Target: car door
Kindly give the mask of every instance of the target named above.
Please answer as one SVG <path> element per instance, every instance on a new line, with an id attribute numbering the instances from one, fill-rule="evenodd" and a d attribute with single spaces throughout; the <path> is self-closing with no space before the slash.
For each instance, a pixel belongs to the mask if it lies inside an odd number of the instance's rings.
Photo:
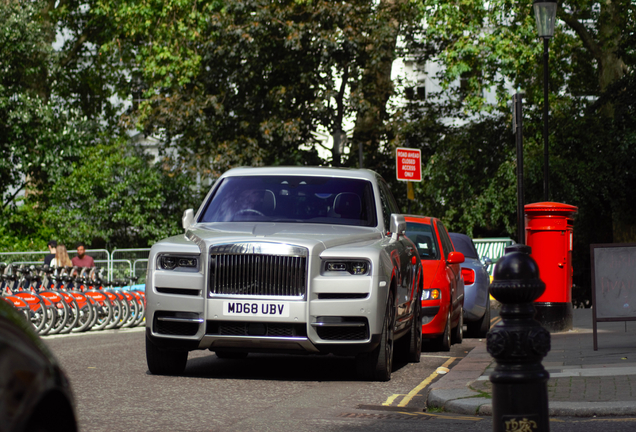
<path id="1" fill-rule="evenodd" d="M 410 312 L 412 308 L 412 299 L 417 266 L 413 262 L 412 258 L 417 255 L 415 246 L 406 236 L 402 236 L 397 242 L 393 243 L 391 252 L 392 260 L 397 269 L 397 290 L 396 294 L 397 300 L 397 317 L 396 322 L 398 330 L 409 324 L 408 320 Z M 385 221 L 385 227 L 390 226 L 390 215 L 396 213 L 401 213 L 394 198 L 385 182 L 379 180 L 380 197 L 382 202 L 383 212 L 383 217 Z M 416 264 L 419 263 L 419 259 L 415 259 Z"/>
<path id="2" fill-rule="evenodd" d="M 449 254 L 454 251 L 454 248 L 447 230 L 441 221 L 437 221 L 436 225 L 439 237 L 442 244 L 443 255 L 447 276 L 449 281 L 452 309 L 452 321 L 455 321 L 461 310 L 460 306 L 463 304 L 464 288 L 463 280 L 461 276 L 461 266 L 458 264 L 449 264 L 448 261 Z"/>

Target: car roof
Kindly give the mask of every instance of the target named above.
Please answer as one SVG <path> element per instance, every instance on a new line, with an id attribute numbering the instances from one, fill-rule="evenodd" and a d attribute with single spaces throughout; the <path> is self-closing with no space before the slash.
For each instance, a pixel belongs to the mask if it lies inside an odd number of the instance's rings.
<path id="1" fill-rule="evenodd" d="M 278 166 L 274 167 L 240 167 L 231 169 L 224 173 L 221 177 L 231 177 L 261 175 L 305 175 L 350 178 L 355 178 L 359 179 L 372 180 L 376 179 L 380 176 L 372 170 L 364 169 L 344 168 L 297 166 Z"/>
<path id="2" fill-rule="evenodd" d="M 406 223 L 407 222 L 413 222 L 425 224 L 432 225 L 435 220 L 437 220 L 437 218 L 428 216 L 410 215 L 404 215 Z"/>

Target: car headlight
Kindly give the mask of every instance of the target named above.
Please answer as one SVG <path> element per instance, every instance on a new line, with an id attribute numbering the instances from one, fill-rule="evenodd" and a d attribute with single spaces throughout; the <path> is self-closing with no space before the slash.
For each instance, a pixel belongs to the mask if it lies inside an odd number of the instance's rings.
<path id="1" fill-rule="evenodd" d="M 334 260 L 332 261 L 326 261 L 324 267 L 324 271 L 327 273 L 342 273 L 346 272 L 352 275 L 365 275 L 369 274 L 370 270 L 370 262 L 363 260 Z"/>
<path id="2" fill-rule="evenodd" d="M 441 291 L 438 289 L 426 289 L 422 291 L 421 300 L 437 300 L 441 299 Z"/>
<path id="3" fill-rule="evenodd" d="M 190 271 L 198 269 L 198 258 L 194 257 L 175 256 L 167 255 L 163 255 L 158 258 L 158 268 L 164 270 L 173 270 L 177 269 L 190 270 Z"/>

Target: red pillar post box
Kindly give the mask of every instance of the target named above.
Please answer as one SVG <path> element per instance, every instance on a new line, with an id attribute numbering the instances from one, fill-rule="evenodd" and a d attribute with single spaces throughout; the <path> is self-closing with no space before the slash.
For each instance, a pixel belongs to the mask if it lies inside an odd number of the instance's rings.
<path id="1" fill-rule="evenodd" d="M 548 330 L 552 332 L 572 329 L 572 272 L 573 224 L 574 216 L 578 209 L 576 206 L 561 203 L 549 202 L 532 203 L 525 206 L 526 232 L 526 244 L 532 248 L 531 256 L 538 263 L 541 280 L 547 285 L 543 294 L 534 301 L 537 311 L 536 319 Z"/>

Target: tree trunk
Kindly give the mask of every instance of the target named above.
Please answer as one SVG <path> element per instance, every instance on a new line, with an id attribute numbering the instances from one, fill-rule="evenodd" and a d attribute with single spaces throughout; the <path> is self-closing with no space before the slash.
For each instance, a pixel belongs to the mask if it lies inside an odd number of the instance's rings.
<path id="1" fill-rule="evenodd" d="M 379 145 L 385 133 L 385 125 L 387 114 L 387 102 L 393 91 L 393 84 L 391 78 L 392 65 L 396 55 L 396 45 L 401 23 L 401 11 L 405 0 L 380 0 L 374 26 L 369 35 L 366 51 L 366 59 L 362 79 L 358 86 L 353 90 L 354 98 L 358 100 L 358 105 L 353 137 L 353 142 L 349 158 L 349 165 L 356 166 L 355 159 L 359 159 L 357 165 L 361 167 L 375 168 L 379 162 L 377 158 Z"/>

